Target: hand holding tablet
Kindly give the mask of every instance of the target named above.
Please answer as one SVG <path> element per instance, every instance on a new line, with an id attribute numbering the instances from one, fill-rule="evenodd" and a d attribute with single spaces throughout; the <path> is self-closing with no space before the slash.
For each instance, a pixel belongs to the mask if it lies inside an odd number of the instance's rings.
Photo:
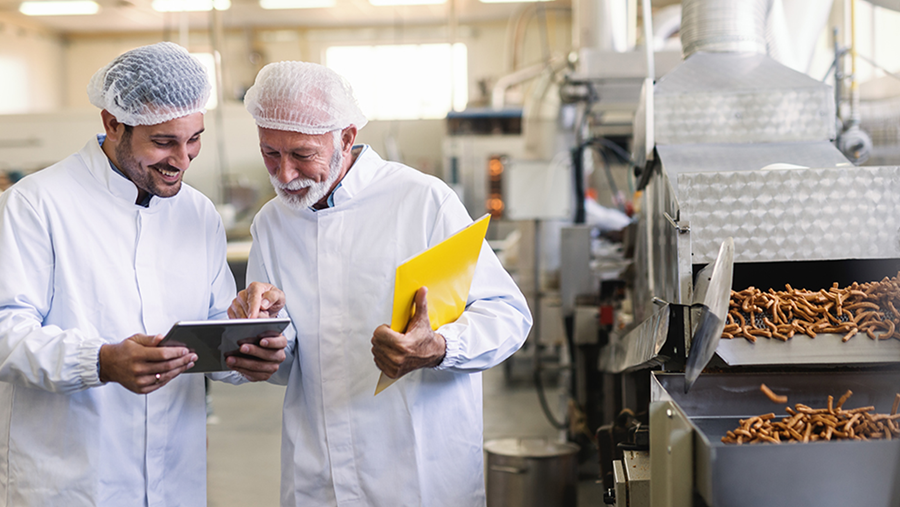
<path id="1" fill-rule="evenodd" d="M 194 366 L 185 373 L 193 373 L 225 371 L 232 369 L 225 363 L 228 357 L 250 357 L 240 352 L 241 345 L 248 343 L 257 345 L 262 338 L 279 336 L 291 321 L 286 318 L 264 318 L 262 319 L 242 319 L 199 321 L 183 321 L 175 324 L 158 346 L 171 346 L 186 347 L 199 357 Z"/>

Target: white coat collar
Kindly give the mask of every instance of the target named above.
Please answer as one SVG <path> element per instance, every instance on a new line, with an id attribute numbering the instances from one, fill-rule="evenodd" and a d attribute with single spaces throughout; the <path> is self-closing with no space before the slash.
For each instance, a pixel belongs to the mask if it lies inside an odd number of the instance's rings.
<path id="1" fill-rule="evenodd" d="M 152 210 L 156 208 L 162 203 L 163 199 L 155 196 L 149 201 L 149 208 L 144 208 L 135 204 L 138 194 L 137 188 L 133 182 L 119 174 L 112 169 L 110 160 L 103 151 L 100 145 L 98 136 L 93 136 L 82 149 L 79 153 L 89 170 L 96 180 L 114 196 L 125 201 L 132 206 Z M 178 198 L 176 195 L 169 199 Z M 182 191 L 184 188 L 184 183 L 182 183 Z"/>
<path id="2" fill-rule="evenodd" d="M 385 162 L 369 145 L 354 145 L 353 152 L 359 150 L 356 159 L 340 182 L 339 186 L 333 191 L 333 206 L 318 210 L 309 207 L 302 210 L 295 210 L 285 205 L 277 198 L 279 205 L 289 212 L 302 214 L 307 216 L 318 215 L 323 216 L 340 210 L 344 204 L 350 201 L 371 183 L 377 172 L 377 168 L 382 166 Z"/>
<path id="3" fill-rule="evenodd" d="M 358 145 L 353 148 L 354 151 L 360 150 L 353 164 L 340 182 L 340 186 L 335 190 L 333 198 L 334 206 L 329 209 L 339 208 L 342 204 L 351 200 L 371 182 L 375 175 L 375 169 L 384 163 L 383 159 L 368 145 Z M 327 210 L 320 210 L 319 213 Z"/>

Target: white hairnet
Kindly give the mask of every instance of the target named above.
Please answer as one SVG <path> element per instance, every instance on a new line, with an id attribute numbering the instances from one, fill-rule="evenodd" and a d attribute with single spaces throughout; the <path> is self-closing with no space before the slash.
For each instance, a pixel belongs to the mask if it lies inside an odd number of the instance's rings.
<path id="1" fill-rule="evenodd" d="M 206 113 L 205 107 L 211 88 L 205 69 L 200 62 L 179 45 L 169 42 L 140 47 L 123 54 L 95 73 L 88 86 L 87 91 L 91 103 L 110 112 L 119 121 L 127 125 L 154 125 L 197 112 Z"/>
<path id="2" fill-rule="evenodd" d="M 352 125 L 359 129 L 366 125 L 367 119 L 361 111 L 348 82 L 334 71 L 318 64 L 294 61 L 270 63 L 262 68 L 257 76 L 254 84 L 247 92 L 244 100 L 245 106 L 260 127 L 316 135 L 343 129 Z"/>

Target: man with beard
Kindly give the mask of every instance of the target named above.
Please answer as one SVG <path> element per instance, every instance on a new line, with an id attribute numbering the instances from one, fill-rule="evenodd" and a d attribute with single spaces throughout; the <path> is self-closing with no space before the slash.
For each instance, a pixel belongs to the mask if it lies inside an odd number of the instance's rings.
<path id="1" fill-rule="evenodd" d="M 244 102 L 257 124 L 262 157 L 278 196 L 262 208 L 251 227 L 253 242 L 248 267 L 249 288 L 239 294 L 228 313 L 237 317 L 254 317 L 275 299 L 292 320 L 286 360 L 270 381 L 286 385 L 282 443 L 282 506 L 485 506 L 481 371 L 501 363 L 522 345 L 532 322 L 524 297 L 484 242 L 464 312 L 458 320 L 433 331 L 428 323 L 425 287 L 416 296 L 416 315 L 404 333 L 393 332 L 385 323 L 390 321 L 395 270 L 404 260 L 436 244 L 473 221 L 448 185 L 402 164 L 382 160 L 370 146 L 354 146 L 357 131 L 367 123 L 344 79 L 323 66 L 301 62 L 278 62 L 263 67 Z M 400 381 L 374 397 L 379 370 Z M 284 290 L 284 299 L 277 297 L 277 287 Z"/>
<path id="2" fill-rule="evenodd" d="M 211 202 L 181 179 L 199 149 L 209 85 L 203 66 L 182 48 L 169 42 L 131 50 L 96 72 L 87 89 L 91 102 L 100 108 L 105 135 L 93 136 L 81 151 L 24 179 L 0 197 L 0 426 L 0 506 L 197 506 L 206 504 L 206 413 L 203 375 L 179 375 L 192 367 L 197 355 L 182 347 L 157 347 L 162 335 L 177 321 L 225 318 L 236 287 L 227 263 L 224 227 Z M 245 345 L 242 351 L 256 358 L 230 358 L 233 371 L 214 375 L 235 383 L 269 378 L 284 357 L 285 337 L 265 338 L 259 346 Z"/>

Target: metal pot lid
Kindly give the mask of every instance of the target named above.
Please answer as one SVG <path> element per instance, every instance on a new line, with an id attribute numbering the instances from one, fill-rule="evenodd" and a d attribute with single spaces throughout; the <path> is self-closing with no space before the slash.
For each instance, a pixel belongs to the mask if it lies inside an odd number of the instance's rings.
<path id="1" fill-rule="evenodd" d="M 484 447 L 487 452 L 498 455 L 531 458 L 537 458 L 554 457 L 564 455 L 577 453 L 580 447 L 574 443 L 550 441 L 544 438 L 509 438 L 507 439 L 498 439 L 485 442 Z"/>

